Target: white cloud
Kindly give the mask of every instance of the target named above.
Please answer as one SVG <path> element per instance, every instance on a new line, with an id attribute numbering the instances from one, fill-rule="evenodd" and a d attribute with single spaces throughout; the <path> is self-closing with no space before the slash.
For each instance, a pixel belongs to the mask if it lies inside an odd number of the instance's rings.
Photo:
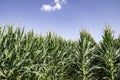
<path id="1" fill-rule="evenodd" d="M 52 10 L 52 6 L 50 5 L 45 5 L 47 4 L 43 5 L 42 6 L 41 10 L 44 11 L 51 11 Z"/>
<path id="2" fill-rule="evenodd" d="M 55 3 L 66 3 L 66 0 L 54 0 Z"/>
<path id="3" fill-rule="evenodd" d="M 54 0 L 55 5 L 54 6 L 46 4 L 42 5 L 41 10 L 44 11 L 53 11 L 62 9 L 62 4 L 64 3 L 65 5 L 66 1 L 67 0 Z"/>
<path id="4" fill-rule="evenodd" d="M 55 3 L 59 3 L 61 1 L 59 0 L 54 0 Z"/>
<path id="5" fill-rule="evenodd" d="M 62 8 L 61 4 L 57 3 L 55 4 L 57 5 L 53 6 L 53 10 L 60 10 Z"/>

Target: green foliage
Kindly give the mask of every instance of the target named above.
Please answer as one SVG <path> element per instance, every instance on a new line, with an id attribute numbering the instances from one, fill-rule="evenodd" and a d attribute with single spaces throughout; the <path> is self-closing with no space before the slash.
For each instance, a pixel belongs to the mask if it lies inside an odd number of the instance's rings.
<path id="1" fill-rule="evenodd" d="M 30 31 L 26 33 L 24 32 L 24 28 L 12 28 L 15 27 L 11 25 L 7 25 L 7 27 L 1 27 L 0 30 L 0 80 L 120 80 L 120 36 L 116 39 L 114 39 L 113 31 L 108 27 L 105 28 L 103 36 L 103 40 L 99 43 L 96 43 L 92 37 L 87 31 L 83 30 L 80 33 L 80 39 L 76 41 L 68 40 L 66 40 L 61 37 L 51 33 L 52 32 L 48 32 L 46 36 L 39 35 L 35 35 L 33 31 Z"/>

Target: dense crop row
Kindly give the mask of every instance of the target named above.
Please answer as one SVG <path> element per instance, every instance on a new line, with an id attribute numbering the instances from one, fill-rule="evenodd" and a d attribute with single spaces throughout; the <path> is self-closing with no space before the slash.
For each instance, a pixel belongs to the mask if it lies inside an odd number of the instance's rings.
<path id="1" fill-rule="evenodd" d="M 112 31 L 110 28 L 106 27 L 104 31 L 103 38 L 99 43 L 96 43 L 89 33 L 84 30 L 81 31 L 79 40 L 76 41 L 66 40 L 61 37 L 51 33 L 52 32 L 48 32 L 46 36 L 39 35 L 35 35 L 33 31 L 31 31 L 26 33 L 25 34 L 24 29 L 19 28 L 13 29 L 12 25 L 7 25 L 7 27 L 4 27 L 0 28 L 0 80 L 120 80 L 120 37 L 114 40 L 114 36 Z"/>

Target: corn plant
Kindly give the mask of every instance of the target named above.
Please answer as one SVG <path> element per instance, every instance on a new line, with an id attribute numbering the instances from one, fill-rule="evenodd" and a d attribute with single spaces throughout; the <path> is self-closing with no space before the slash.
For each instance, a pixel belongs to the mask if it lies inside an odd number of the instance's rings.
<path id="1" fill-rule="evenodd" d="M 80 65 L 81 75 L 81 80 L 86 80 L 89 75 L 90 75 L 89 71 L 90 67 L 87 65 L 91 63 L 90 59 L 92 56 L 93 54 L 94 56 L 94 52 L 96 45 L 96 44 L 94 40 L 91 36 L 87 31 L 83 30 L 82 32 L 81 30 L 80 37 L 79 44 L 78 48 L 79 46 L 78 50 L 79 48 L 78 52 L 79 50 L 78 57 L 78 64 Z"/>
<path id="2" fill-rule="evenodd" d="M 120 52 L 119 49 L 119 45 L 116 45 L 116 41 L 118 44 L 117 40 L 114 39 L 114 36 L 112 30 L 108 27 L 106 27 L 104 33 L 103 37 L 103 41 L 100 42 L 99 46 L 98 46 L 96 51 L 94 52 L 96 53 L 91 59 L 92 61 L 92 58 L 94 63 L 91 64 L 95 64 L 94 65 L 91 71 L 92 73 L 91 72 L 91 77 L 95 77 L 96 80 L 102 80 L 100 79 L 105 80 L 117 80 L 120 78 L 116 79 L 115 76 L 115 68 L 117 73 L 118 71 L 119 71 L 117 67 L 117 70 L 115 65 L 116 65 L 120 62 L 116 63 L 116 61 L 119 61 L 115 59 L 118 59 L 118 56 Z M 116 74 L 116 75 L 117 76 L 119 74 Z"/>
<path id="3" fill-rule="evenodd" d="M 15 27 L 11 25 L 7 25 L 5 26 L 1 26 L 0 29 L 0 80 L 119 80 L 120 78 L 120 37 L 119 37 L 115 39 L 112 31 L 111 28 L 105 28 L 103 38 L 99 43 L 96 43 L 92 37 L 86 30 L 82 30 L 80 33 L 80 39 L 75 41 L 70 40 L 66 40 L 59 36 L 54 34 L 55 33 L 48 32 L 46 36 L 38 35 L 34 34 L 33 30 L 30 31 L 26 33 L 23 28 L 13 28 Z"/>

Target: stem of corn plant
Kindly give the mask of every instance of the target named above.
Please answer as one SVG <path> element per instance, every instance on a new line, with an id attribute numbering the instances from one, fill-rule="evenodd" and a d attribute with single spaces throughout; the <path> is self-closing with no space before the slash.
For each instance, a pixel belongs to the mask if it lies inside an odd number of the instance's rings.
<path id="1" fill-rule="evenodd" d="M 112 73 L 112 80 L 114 80 L 114 65 L 112 61 L 110 67 L 111 65 L 111 73 L 112 71 L 111 75 Z"/>
<path id="2" fill-rule="evenodd" d="M 82 65 L 83 75 L 83 80 L 86 80 L 86 72 L 85 65 L 85 61 L 83 57 Z"/>
<path id="3" fill-rule="evenodd" d="M 111 76 L 112 80 L 114 80 L 114 66 L 112 60 L 110 58 L 110 64 L 111 70 L 110 68 Z"/>
<path id="4" fill-rule="evenodd" d="M 112 80 L 114 80 L 114 73 L 113 68 L 114 70 L 113 65 L 112 63 L 112 65 Z"/>
<path id="5" fill-rule="evenodd" d="M 110 49 L 110 57 L 109 62 L 110 60 L 110 65 L 111 69 L 110 69 L 112 80 L 114 80 L 114 69 L 113 58 L 113 54 L 112 50 L 114 49 Z"/>

